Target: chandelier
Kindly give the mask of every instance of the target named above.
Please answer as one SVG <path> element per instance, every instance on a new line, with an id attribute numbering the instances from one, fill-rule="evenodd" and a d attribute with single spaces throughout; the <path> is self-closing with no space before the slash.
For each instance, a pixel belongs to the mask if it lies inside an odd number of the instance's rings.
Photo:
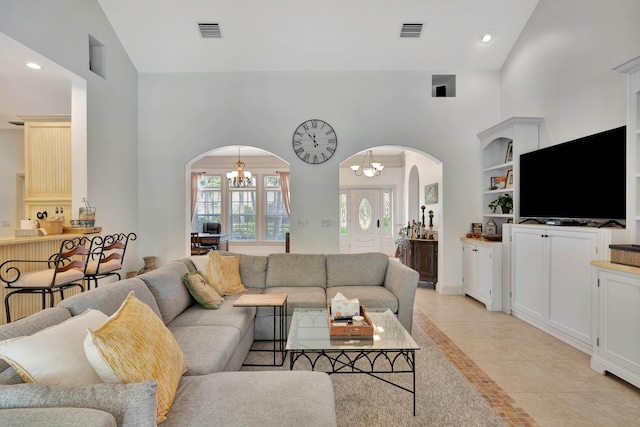
<path id="1" fill-rule="evenodd" d="M 252 183 L 251 182 L 251 172 L 243 169 L 245 168 L 245 163 L 240 160 L 240 149 L 238 149 L 238 161 L 234 165 L 236 170 L 231 172 L 225 173 L 227 178 L 229 186 L 239 188 L 250 187 Z"/>
<path id="2" fill-rule="evenodd" d="M 361 165 L 352 165 L 351 168 L 354 172 L 356 176 L 362 176 L 363 174 L 367 177 L 379 176 L 384 167 L 381 163 L 376 162 L 370 149 L 366 154 Z"/>

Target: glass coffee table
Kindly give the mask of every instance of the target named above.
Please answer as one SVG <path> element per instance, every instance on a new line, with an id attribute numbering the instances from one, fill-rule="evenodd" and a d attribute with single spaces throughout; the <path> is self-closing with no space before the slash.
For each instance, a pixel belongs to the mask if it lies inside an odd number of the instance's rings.
<path id="1" fill-rule="evenodd" d="M 294 310 L 286 346 L 290 359 L 290 370 L 297 362 L 306 364 L 312 370 L 321 370 L 330 374 L 347 373 L 364 373 L 413 394 L 413 416 L 416 412 L 415 351 L 421 349 L 390 310 L 366 309 L 374 325 L 374 337 L 330 337 L 327 310 L 296 308 Z M 408 387 L 392 381 L 388 378 L 384 378 L 379 374 L 411 374 L 412 386 Z"/>

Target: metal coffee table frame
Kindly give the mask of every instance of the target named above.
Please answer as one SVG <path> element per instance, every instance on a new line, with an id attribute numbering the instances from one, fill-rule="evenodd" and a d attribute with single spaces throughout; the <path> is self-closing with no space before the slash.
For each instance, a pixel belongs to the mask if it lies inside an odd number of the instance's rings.
<path id="1" fill-rule="evenodd" d="M 384 312 L 375 312 L 371 309 L 366 310 L 376 327 L 376 336 L 372 338 L 330 338 L 326 310 L 310 309 L 295 309 L 293 316 L 286 348 L 290 357 L 290 370 L 299 360 L 306 360 L 314 371 L 321 361 L 327 361 L 330 367 L 329 374 L 366 374 L 393 386 L 412 394 L 413 402 L 413 415 L 416 416 L 416 390 L 415 369 L 416 365 L 415 352 L 419 347 L 393 314 L 389 311 Z M 382 374 L 404 374 L 412 374 L 412 388 L 407 387 L 380 376 Z"/>

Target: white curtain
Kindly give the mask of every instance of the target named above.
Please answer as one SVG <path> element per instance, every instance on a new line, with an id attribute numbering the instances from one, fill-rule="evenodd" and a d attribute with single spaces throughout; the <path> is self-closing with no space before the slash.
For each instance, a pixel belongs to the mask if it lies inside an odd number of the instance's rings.
<path id="1" fill-rule="evenodd" d="M 191 173 L 191 211 L 191 222 L 193 222 L 197 200 L 199 183 L 200 177 L 204 174 L 201 172 L 196 173 Z"/>
<path id="2" fill-rule="evenodd" d="M 278 172 L 280 179 L 281 190 L 285 207 L 289 218 L 290 218 L 290 197 L 289 191 L 290 177 L 289 172 Z"/>

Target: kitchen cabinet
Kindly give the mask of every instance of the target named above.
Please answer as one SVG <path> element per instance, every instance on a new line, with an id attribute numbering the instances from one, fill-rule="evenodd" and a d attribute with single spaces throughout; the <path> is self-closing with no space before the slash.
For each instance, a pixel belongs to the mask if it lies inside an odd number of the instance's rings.
<path id="1" fill-rule="evenodd" d="M 640 268 L 619 265 L 604 261 L 593 262 L 597 275 L 597 336 L 591 361 L 591 368 L 603 374 L 607 371 L 629 382 L 637 387 L 640 387 L 640 321 Z"/>
<path id="2" fill-rule="evenodd" d="M 608 257 L 608 246 L 611 242 L 612 230 L 583 227 L 561 227 L 530 225 L 512 225 L 511 230 L 511 311 L 514 316 L 518 317 L 590 355 L 592 348 L 592 340 L 594 333 L 592 325 L 593 284 L 594 280 L 590 266 L 591 261 Z"/>
<path id="3" fill-rule="evenodd" d="M 25 115 L 19 117 L 24 120 L 25 158 L 25 217 L 35 219 L 37 212 L 47 211 L 49 219 L 56 216 L 56 210 L 65 217 L 65 225 L 69 224 L 72 214 L 71 210 L 72 202 L 71 123 L 69 115 Z"/>
<path id="4" fill-rule="evenodd" d="M 437 281 L 438 269 L 437 271 L 438 255 L 438 241 L 434 240 L 410 239 L 404 239 L 401 243 L 401 248 L 400 261 L 404 264 L 418 272 L 420 276 L 418 280 L 426 282 L 432 282 L 435 288 Z"/>
<path id="5" fill-rule="evenodd" d="M 478 239 L 462 238 L 463 262 L 463 292 L 467 295 L 472 297 L 484 303 L 487 309 L 491 311 L 498 311 L 502 310 L 502 242 L 490 242 Z"/>

